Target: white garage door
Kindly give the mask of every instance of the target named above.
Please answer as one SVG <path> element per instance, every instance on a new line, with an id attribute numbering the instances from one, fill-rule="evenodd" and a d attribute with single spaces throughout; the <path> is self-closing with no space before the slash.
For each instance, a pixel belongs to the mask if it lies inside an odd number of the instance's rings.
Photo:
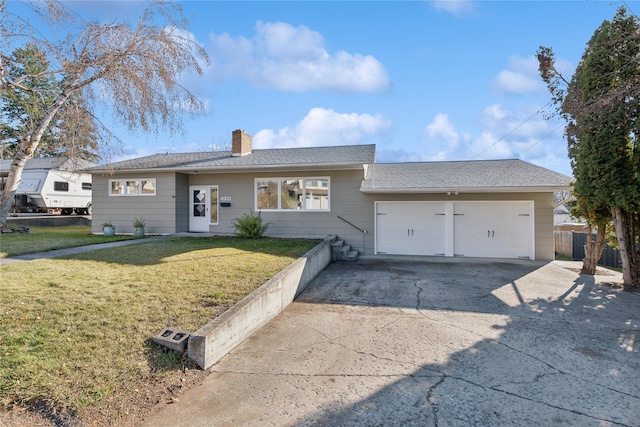
<path id="1" fill-rule="evenodd" d="M 533 230 L 532 202 L 455 202 L 454 207 L 454 255 L 460 256 L 509 258 L 533 258 L 532 248 Z"/>
<path id="2" fill-rule="evenodd" d="M 431 255 L 508 258 L 534 258 L 533 238 L 534 234 L 533 209 L 533 202 L 376 202 L 376 253 L 408 255 Z"/>
<path id="3" fill-rule="evenodd" d="M 444 203 L 414 202 L 381 203 L 376 203 L 376 253 L 411 255 L 445 255 L 445 211 Z"/>

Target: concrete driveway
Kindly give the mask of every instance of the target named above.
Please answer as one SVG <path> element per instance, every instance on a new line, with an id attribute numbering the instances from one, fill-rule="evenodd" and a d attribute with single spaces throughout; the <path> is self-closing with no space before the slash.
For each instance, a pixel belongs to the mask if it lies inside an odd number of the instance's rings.
<path id="1" fill-rule="evenodd" d="M 568 267 L 579 267 L 580 263 L 494 262 L 475 260 L 411 258 L 389 259 L 368 258 L 355 263 L 332 263 L 284 312 L 213 367 L 203 385 L 189 391 L 145 421 L 144 426 L 297 426 L 316 425 L 341 426 L 640 426 L 640 295 L 626 292 L 599 283 L 620 281 L 620 276 L 580 276 Z"/>

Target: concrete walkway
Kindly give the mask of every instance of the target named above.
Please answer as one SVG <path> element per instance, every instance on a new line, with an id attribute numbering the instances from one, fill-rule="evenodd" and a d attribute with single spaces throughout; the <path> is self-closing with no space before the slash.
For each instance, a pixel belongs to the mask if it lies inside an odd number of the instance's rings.
<path id="1" fill-rule="evenodd" d="M 142 423 L 140 427 L 179 426 L 492 426 L 570 425 L 575 426 L 637 426 L 640 415 L 640 295 L 621 291 L 602 282 L 620 282 L 620 275 L 581 276 L 569 269 L 579 267 L 580 263 L 492 262 L 477 260 L 402 259 L 364 259 L 356 263 L 332 263 L 291 306 L 218 363 L 202 385 L 187 392 Z"/>
<path id="2" fill-rule="evenodd" d="M 89 251 L 110 248 L 135 244 L 172 237 L 168 235 L 163 235 L 161 236 L 157 236 L 119 241 L 96 244 L 76 247 L 62 249 L 22 255 L 11 257 L 0 258 L 0 265 L 42 259 L 53 258 L 61 256 L 72 255 Z"/>

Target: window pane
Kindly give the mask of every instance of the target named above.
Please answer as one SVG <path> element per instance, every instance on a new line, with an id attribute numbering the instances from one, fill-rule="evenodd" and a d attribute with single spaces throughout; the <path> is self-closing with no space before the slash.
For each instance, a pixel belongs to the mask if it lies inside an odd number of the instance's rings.
<path id="1" fill-rule="evenodd" d="M 142 193 L 145 194 L 155 194 L 156 191 L 155 186 L 155 181 L 153 180 L 143 180 L 142 183 Z"/>
<path id="2" fill-rule="evenodd" d="M 69 183 L 67 182 L 54 181 L 54 191 L 61 191 L 68 192 L 69 190 Z"/>
<path id="3" fill-rule="evenodd" d="M 119 181 L 112 181 L 111 184 L 111 194 L 124 194 L 124 187 L 123 182 Z"/>
<path id="4" fill-rule="evenodd" d="M 92 183 L 88 182 L 82 182 L 82 189 L 85 190 L 91 190 L 92 188 Z"/>
<path id="5" fill-rule="evenodd" d="M 212 187 L 211 190 L 211 198 L 210 196 L 211 204 L 211 223 L 218 223 L 218 190 L 216 187 Z"/>
<path id="6" fill-rule="evenodd" d="M 304 208 L 311 210 L 329 210 L 328 185 L 328 180 L 324 179 L 305 180 L 305 203 Z"/>
<path id="7" fill-rule="evenodd" d="M 301 182 L 297 180 L 286 179 L 281 181 L 281 209 L 301 209 L 302 193 Z"/>
<path id="8" fill-rule="evenodd" d="M 263 180 L 256 182 L 257 186 L 257 209 L 278 209 L 278 180 Z"/>
<path id="9" fill-rule="evenodd" d="M 206 216 L 206 198 L 205 193 L 199 190 L 193 190 L 193 217 L 202 217 Z"/>
<path id="10" fill-rule="evenodd" d="M 139 194 L 139 181 L 127 181 L 126 184 L 127 191 L 125 192 L 128 194 Z"/>

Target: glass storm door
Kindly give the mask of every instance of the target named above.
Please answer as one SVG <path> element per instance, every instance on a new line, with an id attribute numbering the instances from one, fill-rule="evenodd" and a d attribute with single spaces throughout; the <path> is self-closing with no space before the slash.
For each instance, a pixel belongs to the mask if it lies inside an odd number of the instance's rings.
<path id="1" fill-rule="evenodd" d="M 194 232 L 209 232 L 210 216 L 210 204 L 208 190 L 209 190 L 209 186 L 190 186 L 190 208 L 189 231 Z"/>

